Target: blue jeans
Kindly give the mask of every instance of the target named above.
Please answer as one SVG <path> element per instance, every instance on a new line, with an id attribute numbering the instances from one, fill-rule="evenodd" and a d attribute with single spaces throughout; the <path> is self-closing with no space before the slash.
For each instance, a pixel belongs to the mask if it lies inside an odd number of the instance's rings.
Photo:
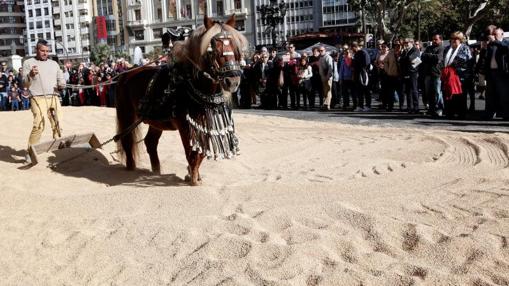
<path id="1" fill-rule="evenodd" d="M 439 77 L 433 76 L 425 76 L 425 92 L 429 102 L 429 110 L 431 114 L 438 111 L 442 111 L 444 107 L 444 103 L 443 98 L 441 87 L 441 81 Z"/>
<path id="2" fill-rule="evenodd" d="M 0 110 L 6 110 L 7 108 L 7 100 L 8 102 L 7 93 L 5 92 L 0 92 Z"/>
<path id="3" fill-rule="evenodd" d="M 15 111 L 19 110 L 19 102 L 17 101 L 12 101 L 11 104 L 11 110 L 14 110 L 12 111 L 17 110 Z"/>
<path id="4" fill-rule="evenodd" d="M 22 98 L 22 101 L 23 109 L 26 110 L 30 109 L 30 100 L 27 98 Z"/>

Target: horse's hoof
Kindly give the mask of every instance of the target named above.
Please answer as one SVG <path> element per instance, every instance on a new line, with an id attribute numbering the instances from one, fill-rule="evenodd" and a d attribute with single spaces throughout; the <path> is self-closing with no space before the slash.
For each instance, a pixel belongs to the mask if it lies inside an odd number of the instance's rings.
<path id="1" fill-rule="evenodd" d="M 198 186 L 202 185 L 202 181 L 194 181 L 196 182 L 191 182 L 190 185 L 193 186 Z"/>
<path id="2" fill-rule="evenodd" d="M 157 175 L 161 175 L 161 170 L 159 168 L 156 168 L 152 169 L 152 172 L 156 174 Z"/>
<path id="3" fill-rule="evenodd" d="M 191 176 L 190 175 L 186 175 L 184 179 L 186 182 L 191 182 Z"/>

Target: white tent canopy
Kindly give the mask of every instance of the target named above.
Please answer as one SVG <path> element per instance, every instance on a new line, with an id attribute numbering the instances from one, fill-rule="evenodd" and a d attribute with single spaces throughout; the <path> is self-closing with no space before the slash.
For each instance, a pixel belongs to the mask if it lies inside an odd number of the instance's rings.
<path id="1" fill-rule="evenodd" d="M 298 51 L 300 54 L 305 53 L 308 55 L 312 55 L 312 49 L 316 47 L 324 46 L 327 52 L 328 53 L 330 54 L 334 52 L 337 52 L 338 50 L 336 47 L 318 42 L 318 43 L 312 45 L 304 49 Z"/>

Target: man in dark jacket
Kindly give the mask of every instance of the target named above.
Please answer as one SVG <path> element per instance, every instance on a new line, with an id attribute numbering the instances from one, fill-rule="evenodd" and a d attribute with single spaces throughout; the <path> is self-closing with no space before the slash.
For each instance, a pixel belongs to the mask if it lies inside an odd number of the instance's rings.
<path id="1" fill-rule="evenodd" d="M 443 66 L 443 55 L 444 49 L 441 35 L 437 34 L 432 37 L 432 45 L 428 46 L 421 57 L 423 67 L 422 68 L 425 78 L 425 93 L 429 101 L 429 114 L 432 116 L 441 116 L 443 109 L 443 97 L 441 89 L 441 79 L 440 81 L 441 70 Z"/>
<path id="2" fill-rule="evenodd" d="M 492 119 L 495 115 L 497 113 L 506 119 L 509 119 L 509 55 L 507 44 L 503 42 L 503 30 L 499 28 L 495 30 L 493 35 L 490 35 L 485 59 L 484 60 L 485 65 L 484 68 L 487 82 L 486 99 L 486 115 L 487 119 Z"/>
<path id="3" fill-rule="evenodd" d="M 421 62 L 420 57 L 420 52 L 414 46 L 414 40 L 410 38 L 406 38 L 403 43 L 404 48 L 401 55 L 400 59 L 400 63 L 401 71 L 403 78 L 404 90 L 406 95 L 407 101 L 407 109 L 408 113 L 419 113 L 419 105 L 418 82 L 418 66 Z"/>
<path id="4" fill-rule="evenodd" d="M 368 73 L 371 62 L 370 56 L 357 42 L 353 42 L 351 46 L 352 50 L 354 54 L 352 61 L 353 76 L 354 86 L 354 96 L 356 97 L 358 105 L 353 111 L 369 111 L 371 108 L 371 95 L 369 89 L 369 77 Z M 363 104 L 365 99 L 365 105 Z M 355 105 L 355 98 L 354 103 Z"/>

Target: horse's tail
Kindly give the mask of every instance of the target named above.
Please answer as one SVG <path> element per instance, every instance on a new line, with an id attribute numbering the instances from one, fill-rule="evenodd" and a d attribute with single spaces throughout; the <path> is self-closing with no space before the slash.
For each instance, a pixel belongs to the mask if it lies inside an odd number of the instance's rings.
<path id="1" fill-rule="evenodd" d="M 116 92 L 117 134 L 122 134 L 123 135 L 117 143 L 118 150 L 120 150 L 121 158 L 125 161 L 127 169 L 133 170 L 136 166 L 136 159 L 138 152 L 137 143 L 139 136 L 139 128 L 136 128 L 131 132 L 123 134 L 138 118 L 137 115 L 137 101 L 135 96 L 136 92 L 136 88 L 133 84 L 132 80 L 128 80 L 130 74 L 128 73 L 122 75 L 118 78 Z"/>

